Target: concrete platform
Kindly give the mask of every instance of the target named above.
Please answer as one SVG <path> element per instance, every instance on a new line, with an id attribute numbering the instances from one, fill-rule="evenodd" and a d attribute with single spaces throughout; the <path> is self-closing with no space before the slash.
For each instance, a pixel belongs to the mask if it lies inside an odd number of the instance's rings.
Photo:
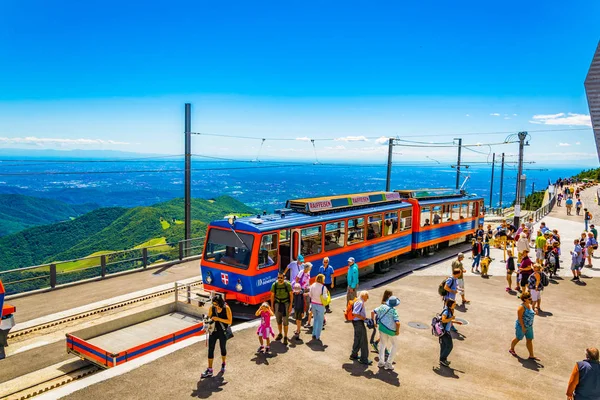
<path id="1" fill-rule="evenodd" d="M 15 316 L 16 322 L 20 323 L 100 301 L 165 284 L 186 279 L 200 275 L 199 261 L 195 260 L 170 267 L 164 270 L 156 269 L 122 275 L 99 281 L 89 282 L 52 291 L 11 299 L 10 303 L 18 307 Z"/>
<path id="2" fill-rule="evenodd" d="M 177 312 L 156 318 L 96 337 L 86 340 L 90 343 L 110 352 L 118 353 L 155 339 L 186 328 L 201 322 L 198 318 L 181 313 Z"/>

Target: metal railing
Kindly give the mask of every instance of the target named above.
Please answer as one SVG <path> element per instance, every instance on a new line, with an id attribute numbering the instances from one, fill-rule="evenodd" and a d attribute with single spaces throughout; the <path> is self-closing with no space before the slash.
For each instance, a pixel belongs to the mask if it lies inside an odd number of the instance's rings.
<path id="1" fill-rule="evenodd" d="M 167 243 L 90 256 L 86 257 L 15 269 L 0 272 L 0 277 L 5 287 L 7 295 L 12 295 L 45 289 L 54 289 L 63 285 L 94 279 L 102 279 L 108 276 L 129 271 L 143 270 L 149 267 L 161 266 L 167 263 L 178 263 L 200 258 L 204 244 L 204 238 L 200 237 L 171 243 Z"/>
<path id="2" fill-rule="evenodd" d="M 551 212 L 556 202 L 556 196 L 553 194 L 549 193 L 549 201 L 545 204 L 544 204 L 539 208 L 537 210 L 530 213 L 534 220 L 534 222 L 536 222 L 540 220 L 545 216 Z"/>

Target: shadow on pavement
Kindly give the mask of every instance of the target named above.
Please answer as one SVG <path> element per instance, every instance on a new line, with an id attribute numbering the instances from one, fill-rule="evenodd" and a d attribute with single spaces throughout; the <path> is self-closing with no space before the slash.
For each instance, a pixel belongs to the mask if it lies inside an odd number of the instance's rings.
<path id="1" fill-rule="evenodd" d="M 433 372 L 440 376 L 450 378 L 459 379 L 460 377 L 454 372 L 458 372 L 464 374 L 464 371 L 457 370 L 453 369 L 455 368 L 438 366 L 439 367 L 434 367 L 432 368 Z"/>
<path id="2" fill-rule="evenodd" d="M 271 350 L 270 348 L 273 357 L 278 355 L 287 353 L 288 349 L 288 346 L 284 345 L 282 342 L 278 341 L 272 341 L 271 344 Z"/>
<path id="3" fill-rule="evenodd" d="M 206 399 L 216 393 L 223 391 L 223 386 L 228 383 L 225 381 L 222 373 L 220 373 L 215 376 L 211 378 L 202 379 L 197 383 L 197 387 L 191 394 L 191 396 L 199 398 Z"/>
<path id="4" fill-rule="evenodd" d="M 587 283 L 583 281 L 579 280 L 578 281 L 574 281 L 575 284 L 579 286 L 587 286 Z"/>
<path id="5" fill-rule="evenodd" d="M 518 361 L 522 364 L 523 367 L 534 371 L 538 371 L 542 368 L 544 368 L 544 366 L 537 360 L 532 360 L 528 358 L 523 358 L 519 356 L 517 356 Z"/>
<path id="6" fill-rule="evenodd" d="M 310 341 L 305 344 L 313 351 L 318 351 L 323 352 L 328 346 L 323 344 L 321 340 L 315 339 L 311 339 Z"/>
<path id="7" fill-rule="evenodd" d="M 346 363 L 341 366 L 345 371 L 349 372 L 351 376 L 357 376 L 364 377 L 368 379 L 376 379 L 393 386 L 399 387 L 400 385 L 398 374 L 394 371 L 381 368 L 376 372 L 374 372 L 364 365 L 357 362 L 355 363 Z"/>
<path id="8" fill-rule="evenodd" d="M 540 310 L 539 309 L 537 316 L 542 317 L 546 317 L 553 316 L 553 313 L 551 312 Z"/>

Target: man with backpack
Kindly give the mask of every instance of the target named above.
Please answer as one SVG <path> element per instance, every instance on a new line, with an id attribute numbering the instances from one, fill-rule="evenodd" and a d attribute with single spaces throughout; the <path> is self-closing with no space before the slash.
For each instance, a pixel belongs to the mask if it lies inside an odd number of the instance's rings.
<path id="1" fill-rule="evenodd" d="M 365 304 L 369 297 L 368 291 L 360 291 L 358 300 L 353 303 L 353 318 L 352 322 L 354 330 L 354 337 L 352 351 L 350 357 L 351 360 L 358 360 L 360 364 L 371 365 L 372 361 L 367 358 L 369 353 L 367 332 L 365 322 L 367 318 L 366 309 L 366 304 Z M 359 350 L 360 352 L 360 358 L 359 355 Z"/>
<path id="2" fill-rule="evenodd" d="M 288 345 L 288 333 L 289 317 L 292 311 L 293 291 L 290 282 L 286 281 L 284 273 L 280 271 L 276 282 L 274 282 L 271 288 L 271 308 L 275 313 L 278 330 L 278 335 L 275 340 L 280 340 L 284 337 L 284 345 Z M 282 335 L 282 325 L 283 327 L 284 335 Z"/>
<path id="3" fill-rule="evenodd" d="M 588 210 L 587 208 L 584 208 L 584 217 L 585 231 L 588 231 L 588 226 L 590 222 L 592 219 L 592 215 Z"/>

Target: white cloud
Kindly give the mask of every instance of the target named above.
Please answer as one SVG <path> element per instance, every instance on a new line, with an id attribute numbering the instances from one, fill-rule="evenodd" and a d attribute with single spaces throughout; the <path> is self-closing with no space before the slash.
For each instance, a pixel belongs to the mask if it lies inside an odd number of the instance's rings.
<path id="1" fill-rule="evenodd" d="M 592 127 L 590 116 L 586 114 L 582 114 L 570 113 L 567 114 L 563 113 L 558 113 L 556 114 L 552 114 L 534 115 L 530 121 L 530 123 L 548 125 L 566 125 L 587 126 Z"/>
<path id="2" fill-rule="evenodd" d="M 490 116 L 500 116 L 500 114 L 498 113 L 491 113 Z"/>
<path id="3" fill-rule="evenodd" d="M 557 145 L 560 147 L 565 147 L 572 146 L 569 143 L 561 142 Z"/>
<path id="4" fill-rule="evenodd" d="M 311 138 L 305 137 L 301 137 L 294 139 L 298 141 L 303 141 L 310 142 L 311 140 Z"/>
<path id="5" fill-rule="evenodd" d="M 387 137 L 381 136 L 380 138 L 376 139 L 376 143 L 379 144 L 383 145 L 384 144 L 388 144 L 389 142 L 389 138 Z"/>
<path id="6" fill-rule="evenodd" d="M 19 144 L 40 146 L 49 145 L 59 146 L 74 145 L 130 145 L 131 143 L 116 141 L 112 140 L 92 139 L 81 138 L 77 139 L 55 138 L 41 138 L 30 136 L 32 137 L 15 137 L 11 138 L 5 137 L 0 137 L 0 143 L 5 144 Z"/>
<path id="7" fill-rule="evenodd" d="M 336 138 L 335 141 L 343 141 L 347 142 L 356 141 L 368 141 L 368 139 L 364 136 L 348 136 L 344 137 Z"/>
<path id="8" fill-rule="evenodd" d="M 514 115 L 513 113 L 513 116 L 517 116 L 519 115 L 515 113 Z"/>
<path id="9" fill-rule="evenodd" d="M 578 145 L 582 144 L 579 142 L 574 143 L 577 145 Z"/>
<path id="10" fill-rule="evenodd" d="M 506 120 L 510 120 L 511 118 L 507 116 L 506 116 L 502 119 Z"/>

